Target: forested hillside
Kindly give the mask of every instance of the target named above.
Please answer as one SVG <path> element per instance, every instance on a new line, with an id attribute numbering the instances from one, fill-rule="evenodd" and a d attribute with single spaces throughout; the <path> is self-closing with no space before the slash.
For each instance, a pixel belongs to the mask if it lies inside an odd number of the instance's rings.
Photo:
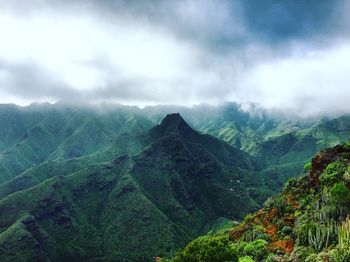
<path id="1" fill-rule="evenodd" d="M 149 107 L 143 108 L 107 105 L 95 107 L 89 106 L 84 107 L 61 104 L 34 104 L 27 107 L 4 105 L 0 106 L 0 116 L 3 124 L 0 129 L 0 261 L 42 261 L 46 258 L 52 261 L 120 260 L 129 261 L 151 261 L 155 256 L 168 257 L 199 235 L 212 232 L 241 220 L 249 213 L 258 210 L 267 198 L 279 192 L 287 178 L 302 176 L 304 166 L 319 148 L 340 143 L 346 140 L 350 132 L 350 118 L 293 120 L 265 111 L 244 111 L 238 104 L 229 104 L 219 107 L 202 106 L 190 108 L 174 107 Z M 279 241 L 290 248 L 291 241 L 273 237 L 272 241 Z M 298 239 L 292 234 L 293 246 Z M 273 217 L 279 219 L 276 212 Z"/>
<path id="2" fill-rule="evenodd" d="M 100 259 L 104 260 L 149 261 L 156 255 L 169 255 L 198 235 L 207 232 L 218 220 L 241 219 L 247 213 L 256 209 L 261 199 L 247 190 L 257 174 L 258 167 L 252 158 L 247 154 L 210 135 L 203 135 L 195 131 L 177 114 L 167 115 L 161 124 L 142 134 L 138 133 L 125 141 L 124 151 L 110 149 L 120 146 L 121 142 L 114 144 L 102 151 L 71 159 L 51 159 L 31 168 L 0 186 L 0 251 L 1 261 L 23 260 L 41 261 L 45 258 L 54 261 L 70 260 L 75 261 Z"/>
<path id="3" fill-rule="evenodd" d="M 350 165 L 350 143 L 320 151 L 312 160 L 308 174 L 300 178 L 291 180 L 285 185 L 282 193 L 277 196 L 269 198 L 265 203 L 263 208 L 257 212 L 247 216 L 241 224 L 231 229 L 227 229 L 219 233 L 201 237 L 193 241 L 183 250 L 177 253 L 173 261 L 307 261 L 332 261 L 341 262 L 349 260 L 350 254 L 349 230 L 350 226 L 349 216 L 350 212 Z"/>

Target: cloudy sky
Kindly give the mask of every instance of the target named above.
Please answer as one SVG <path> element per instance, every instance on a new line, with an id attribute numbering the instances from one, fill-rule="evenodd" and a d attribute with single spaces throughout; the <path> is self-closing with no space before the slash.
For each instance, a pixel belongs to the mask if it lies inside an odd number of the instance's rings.
<path id="1" fill-rule="evenodd" d="M 98 102 L 103 101 L 137 105 L 170 104 L 192 105 L 201 103 L 218 104 L 226 101 L 255 102 L 265 107 L 291 111 L 306 115 L 350 112 L 350 0 L 176 0 L 0 0 L 0 103 L 27 104 L 36 101 Z"/>

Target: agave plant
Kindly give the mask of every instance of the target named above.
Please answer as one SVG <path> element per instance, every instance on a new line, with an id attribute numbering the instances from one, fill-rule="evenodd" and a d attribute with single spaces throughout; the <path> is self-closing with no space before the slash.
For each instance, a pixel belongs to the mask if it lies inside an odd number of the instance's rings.
<path id="1" fill-rule="evenodd" d="M 333 234 L 338 230 L 333 222 L 329 222 L 329 223 L 320 225 L 316 228 L 312 230 L 313 229 L 309 229 L 308 235 L 308 239 L 309 245 L 319 252 L 328 247 L 330 243 L 330 239 L 332 235 Z"/>
<path id="2" fill-rule="evenodd" d="M 348 216 L 338 227 L 338 244 L 339 248 L 343 249 L 349 247 L 350 245 L 350 217 Z"/>

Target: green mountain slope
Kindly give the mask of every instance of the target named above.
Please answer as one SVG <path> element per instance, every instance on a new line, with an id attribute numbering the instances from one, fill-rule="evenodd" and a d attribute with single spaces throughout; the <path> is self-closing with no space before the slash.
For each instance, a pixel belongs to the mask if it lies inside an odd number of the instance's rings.
<path id="1" fill-rule="evenodd" d="M 245 108 L 241 105 L 233 103 L 228 103 L 215 107 L 204 105 L 197 106 L 190 108 L 165 106 L 147 107 L 143 110 L 147 116 L 154 121 L 158 121 L 166 113 L 175 111 L 180 112 L 191 125 L 202 132 L 212 135 L 221 139 L 238 148 L 254 157 L 264 170 L 261 173 L 265 180 L 265 184 L 274 183 L 273 188 L 279 190 L 282 184 L 286 182 L 289 178 L 298 176 L 303 173 L 303 166 L 310 161 L 314 154 L 323 148 L 330 147 L 346 142 L 350 136 L 350 117 L 347 115 L 335 118 L 315 118 L 305 119 L 283 115 L 278 112 L 268 111 L 254 104 L 246 106 Z"/>
<path id="2" fill-rule="evenodd" d="M 204 105 L 191 108 L 175 107 L 147 107 L 143 109 L 122 106 L 86 107 L 76 107 L 69 105 L 34 104 L 28 107 L 9 105 L 0 105 L 0 119 L 4 124 L 0 126 L 0 261 L 60 261 L 151 261 L 155 255 L 168 256 L 197 236 L 232 224 L 232 220 L 241 220 L 247 213 L 257 210 L 269 196 L 280 190 L 283 183 L 289 178 L 301 175 L 304 166 L 320 148 L 332 146 L 348 139 L 350 131 L 350 118 L 346 116 L 329 120 L 323 119 L 295 120 L 257 108 L 246 111 L 236 104 L 228 104 L 218 107 Z M 214 240 L 204 238 L 199 241 L 213 246 L 218 241 L 226 247 L 232 244 L 227 233 Z M 264 242 L 257 242 L 264 251 L 271 242 L 264 234 Z M 163 118 L 167 111 L 182 113 L 189 124 L 178 114 L 170 114 Z M 255 237 L 265 232 L 250 232 Z M 244 242 L 250 242 L 250 236 L 244 236 Z M 292 243 L 277 238 L 284 245 Z M 293 245 L 297 245 L 297 238 L 293 235 Z M 204 133 L 196 132 L 192 126 Z"/>
<path id="3" fill-rule="evenodd" d="M 146 134 L 134 135 L 128 140 L 123 140 L 129 147 L 129 156 L 110 148 L 84 156 L 68 160 L 50 160 L 30 169 L 0 186 L 0 261 L 22 260 L 27 261 L 43 261 L 47 259 L 54 261 L 97 261 L 152 261 L 155 255 L 169 255 L 195 237 L 208 231 L 213 224 L 224 219 L 240 219 L 248 212 L 255 210 L 259 199 L 249 193 L 247 186 L 255 175 L 256 165 L 249 155 L 213 137 L 197 133 L 177 113 L 167 116 L 161 123 Z M 120 148 L 123 144 L 117 139 L 115 146 Z"/>
<path id="4" fill-rule="evenodd" d="M 36 105 L 32 105 L 31 107 L 20 107 L 15 105 L 9 104 L 0 104 L 0 123 L 2 123 L 0 127 L 0 150 L 3 150 L 9 147 L 14 145 L 23 135 L 26 131 L 34 126 L 38 123 L 44 118 L 46 113 L 46 109 L 44 105 L 40 107 Z"/>
<path id="5" fill-rule="evenodd" d="M 307 261 L 311 262 L 322 261 L 334 261 L 339 262 L 350 261 L 350 218 L 350 143 L 343 146 L 338 146 L 321 151 L 313 158 L 310 170 L 306 176 L 289 181 L 281 194 L 266 201 L 264 208 L 253 214 L 246 217 L 244 222 L 230 230 L 225 231 L 216 235 L 209 235 L 196 239 L 174 257 L 173 261 L 224 261 L 220 260 L 223 256 L 226 261 L 263 261 Z"/>
<path id="6" fill-rule="evenodd" d="M 310 161 L 312 157 L 315 153 L 323 148 L 331 147 L 343 143 L 349 139 L 350 133 L 350 116 L 344 116 L 331 120 L 325 121 L 310 128 L 302 129 L 289 133 L 284 134 L 280 136 L 273 137 L 258 145 L 254 155 L 259 163 L 265 167 L 266 167 L 264 172 L 267 177 L 271 174 L 278 173 L 279 179 L 281 182 L 285 182 L 289 178 L 297 176 L 302 173 L 304 164 Z"/>
<path id="7" fill-rule="evenodd" d="M 27 123 L 22 118 L 27 119 L 27 111 L 31 113 L 31 117 L 39 121 L 33 121 L 25 127 L 21 128 L 16 136 L 10 139 L 7 134 L 10 130 L 4 131 L 0 137 L 0 144 L 7 145 L 0 153 L 0 183 L 5 182 L 29 168 L 42 163 L 48 160 L 61 160 L 74 158 L 86 155 L 103 150 L 112 145 L 118 139 L 123 139 L 122 137 L 125 133 L 132 134 L 143 133 L 153 125 L 150 121 L 134 112 L 128 110 L 128 108 L 122 109 L 105 110 L 101 112 L 94 109 L 85 108 L 63 107 L 60 105 L 45 106 L 45 110 L 39 109 L 39 113 L 31 106 L 20 110 L 15 107 L 8 110 L 7 115 L 13 117 L 20 118 L 8 124 L 5 122 L 5 127 L 9 128 L 17 122 L 19 127 Z"/>
<path id="8" fill-rule="evenodd" d="M 29 168 L 50 160 L 64 160 L 83 156 L 100 151 L 112 146 L 121 134 L 128 133 L 143 133 L 161 120 L 167 113 L 180 112 L 189 123 L 196 129 L 204 133 L 210 134 L 221 139 L 253 156 L 264 171 L 261 176 L 265 184 L 275 191 L 289 178 L 303 173 L 303 165 L 309 161 L 316 152 L 322 148 L 332 146 L 346 141 L 350 135 L 349 125 L 350 121 L 349 115 L 329 120 L 325 119 L 301 119 L 284 116 L 276 112 L 267 111 L 255 105 L 250 105 L 249 110 L 243 109 L 241 105 L 229 103 L 216 107 L 201 105 L 190 108 L 169 106 L 157 106 L 140 109 L 133 107 L 107 105 L 102 108 L 76 107 L 69 105 L 55 104 L 57 105 L 41 104 L 34 105 L 27 107 L 19 107 L 12 105 L 1 105 L 0 110 L 0 119 L 7 124 L 0 127 L 0 183 L 5 182 Z"/>

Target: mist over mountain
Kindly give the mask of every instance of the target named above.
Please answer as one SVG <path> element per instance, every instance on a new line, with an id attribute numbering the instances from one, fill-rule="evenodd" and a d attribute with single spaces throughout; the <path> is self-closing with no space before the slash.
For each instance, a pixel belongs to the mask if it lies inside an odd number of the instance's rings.
<path id="1" fill-rule="evenodd" d="M 109 102 L 143 106 L 160 104 L 191 105 L 205 103 L 216 105 L 231 101 L 239 103 L 259 103 L 265 108 L 278 110 L 302 116 L 337 115 L 348 113 L 350 56 L 349 39 L 349 4 L 347 0 L 321 1 L 268 0 L 263 3 L 258 0 L 217 1 L 213 0 L 147 1 L 104 0 L 46 1 L 33 0 L 29 5 L 26 0 L 3 0 L 0 4 L 0 31 L 2 38 L 0 45 L 0 102 L 27 105 L 33 102 L 51 102 L 64 101 L 73 103 L 100 102 Z"/>
<path id="2" fill-rule="evenodd" d="M 144 262 L 148 261 L 179 262 L 350 262 L 350 159 L 349 155 L 350 121 L 350 0 L 292 0 L 67 0 L 0 0 L 0 262 L 113 261 Z"/>
<path id="3" fill-rule="evenodd" d="M 90 120 L 77 129 L 81 132 L 70 136 L 77 137 L 84 136 L 84 144 L 75 144 L 79 139 L 65 138 L 57 150 L 48 148 L 47 158 L 40 159 L 37 155 L 31 157 L 32 150 L 26 150 L 30 146 L 35 148 L 38 144 L 35 134 L 51 127 L 46 118 L 41 121 L 39 126 L 31 129 L 34 134 L 25 136 L 26 140 L 20 139 L 24 149 L 15 145 L 18 154 L 25 159 L 34 160 L 22 174 L 20 170 L 7 170 L 8 177 L 14 177 L 1 185 L 1 232 L 0 237 L 1 259 L 5 261 L 14 258 L 29 260 L 76 260 L 97 259 L 118 260 L 127 258 L 133 261 L 150 260 L 152 256 L 170 254 L 199 234 L 204 232 L 219 219 L 240 219 L 244 214 L 257 208 L 259 200 L 257 196 L 251 196 L 245 185 L 249 186 L 252 177 L 258 169 L 257 165 L 249 155 L 209 135 L 203 135 L 193 130 L 178 113 L 164 117 L 162 123 L 145 132 L 138 130 L 132 131 L 133 122 L 131 118 L 128 134 L 113 134 L 114 141 L 102 148 L 94 147 L 95 153 L 87 151 L 90 133 L 85 130 L 89 129 L 95 132 L 92 142 L 99 136 L 105 138 L 105 133 L 86 125 Z M 66 149 L 85 149 L 84 156 L 76 155 L 62 153 Z M 57 137 L 67 132 L 64 128 L 56 131 Z M 49 115 L 57 117 L 58 111 L 49 111 Z M 44 146 L 49 140 L 38 142 Z M 7 168 L 6 161 L 2 161 L 3 167 Z M 20 158 L 14 165 L 21 164 Z M 67 141 L 74 141 L 67 147 Z M 101 117 L 99 124 L 106 118 Z M 25 169 L 25 162 L 20 168 Z M 25 204 L 27 198 L 32 200 Z"/>
<path id="4" fill-rule="evenodd" d="M 158 106 L 142 108 L 116 105 L 94 106 L 59 104 L 35 104 L 25 107 L 10 105 L 0 105 L 0 117 L 3 124 L 0 130 L 1 157 L 0 162 L 0 247 L 2 260 L 21 259 L 25 261 L 41 261 L 46 257 L 53 261 L 73 261 L 101 259 L 111 261 L 127 258 L 131 261 L 149 261 L 155 256 L 169 256 L 200 234 L 204 234 L 222 224 L 232 225 L 232 221 L 241 220 L 248 213 L 257 210 L 267 198 L 280 191 L 283 184 L 289 179 L 303 174 L 304 166 L 319 149 L 345 142 L 350 136 L 350 117 L 346 115 L 338 118 L 293 119 L 267 110 L 245 110 L 240 104 L 230 103 L 217 107 L 203 105 L 190 108 L 175 106 Z"/>

